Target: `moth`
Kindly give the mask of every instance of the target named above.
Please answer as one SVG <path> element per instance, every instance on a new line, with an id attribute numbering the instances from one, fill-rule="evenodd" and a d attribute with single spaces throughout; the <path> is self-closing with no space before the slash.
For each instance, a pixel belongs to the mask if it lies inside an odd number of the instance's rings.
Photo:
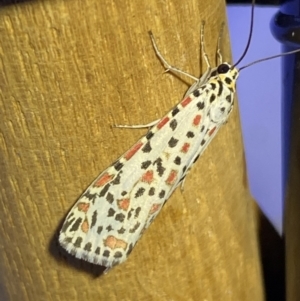
<path id="1" fill-rule="evenodd" d="M 59 241 L 63 248 L 78 258 L 110 268 L 125 261 L 139 239 L 155 218 L 172 193 L 184 180 L 191 167 L 198 159 L 222 126 L 227 120 L 232 110 L 234 101 L 235 83 L 238 76 L 238 70 L 227 63 L 222 63 L 215 69 L 208 68 L 207 72 L 191 86 L 180 103 L 173 108 L 161 119 L 150 124 L 152 126 L 146 135 L 142 138 L 109 167 L 100 174 L 81 196 L 69 213 L 62 227 L 59 237 Z M 157 47 L 152 34 L 149 33 L 156 53 L 168 70 L 187 74 L 170 66 L 161 55 Z M 201 44 L 204 45 L 203 38 L 204 23 L 201 29 Z"/>
<path id="2" fill-rule="evenodd" d="M 221 128 L 227 121 L 233 108 L 236 81 L 240 70 L 252 64 L 243 67 L 238 70 L 235 66 L 242 60 L 250 43 L 253 24 L 252 22 L 248 43 L 245 51 L 238 62 L 233 66 L 226 62 L 220 63 L 215 69 L 210 67 L 204 48 L 204 22 L 201 27 L 201 42 L 204 58 L 208 65 L 208 69 L 200 79 L 169 65 L 161 54 L 151 32 L 150 35 L 155 52 L 165 67 L 166 71 L 177 72 L 191 77 L 196 81 L 188 90 L 182 100 L 163 117 L 147 125 L 131 127 L 150 127 L 148 133 L 139 140 L 127 151 L 97 177 L 78 200 L 68 214 L 60 231 L 59 242 L 61 246 L 76 257 L 107 268 L 106 272 L 112 267 L 125 261 L 144 232 L 151 224 L 173 192 L 179 185 L 183 185 L 186 176 L 195 162 L 199 158 Z M 218 50 L 219 61 L 223 59 Z M 252 10 L 252 21 L 253 16 L 253 5 Z"/>

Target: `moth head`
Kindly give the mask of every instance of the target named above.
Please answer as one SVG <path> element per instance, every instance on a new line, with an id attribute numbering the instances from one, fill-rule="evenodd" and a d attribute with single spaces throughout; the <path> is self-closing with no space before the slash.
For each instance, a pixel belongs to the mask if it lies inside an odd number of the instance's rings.
<path id="1" fill-rule="evenodd" d="M 234 90 L 235 90 L 235 84 L 239 74 L 238 69 L 232 66 L 228 63 L 224 62 L 217 67 L 217 76 L 222 82 L 222 83 L 226 85 L 230 88 Z"/>

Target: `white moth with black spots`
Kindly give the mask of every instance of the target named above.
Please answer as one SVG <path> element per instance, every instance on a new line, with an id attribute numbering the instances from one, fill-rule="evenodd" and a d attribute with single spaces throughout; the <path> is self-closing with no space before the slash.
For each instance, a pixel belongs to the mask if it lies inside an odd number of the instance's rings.
<path id="1" fill-rule="evenodd" d="M 194 79 L 195 83 L 189 88 L 182 101 L 161 119 L 144 126 L 121 126 L 132 128 L 151 127 L 147 134 L 142 138 L 114 163 L 100 174 L 77 201 L 67 216 L 60 232 L 59 239 L 61 246 L 76 257 L 106 267 L 106 271 L 112 267 L 125 261 L 139 239 L 155 218 L 174 190 L 184 182 L 185 177 L 194 163 L 202 154 L 222 126 L 228 119 L 233 107 L 236 80 L 240 72 L 235 67 L 245 55 L 250 43 L 253 24 L 253 4 L 249 39 L 245 51 L 237 63 L 232 66 L 228 63 L 221 63 L 218 67 L 211 69 L 204 49 L 203 34 L 204 24 L 201 28 L 201 44 L 205 61 L 208 65 L 208 69 L 200 79 L 194 77 L 172 66 L 163 58 L 158 49 L 151 33 L 150 34 L 156 53 L 164 65 L 167 71 L 177 72 L 188 76 Z M 238 69 L 240 70 L 262 60 L 260 60 Z M 222 58 L 218 49 L 218 58 L 222 62 Z M 296 53 L 299 49 L 285 54 Z M 266 59 L 278 57 L 278 55 Z"/>
<path id="2" fill-rule="evenodd" d="M 183 180 L 191 167 L 203 152 L 221 127 L 227 120 L 232 110 L 235 88 L 235 83 L 238 76 L 238 70 L 227 63 L 222 63 L 216 68 L 208 70 L 187 92 L 182 101 L 160 120 L 154 122 L 146 135 L 142 138 L 114 163 L 99 175 L 78 200 L 67 216 L 60 233 L 59 242 L 68 252 L 81 259 L 110 268 L 120 263 L 124 262 L 143 233 L 150 225 L 172 193 Z M 158 50 L 151 32 L 150 34 L 155 51 L 168 70 L 189 75 L 184 72 L 170 66 L 163 58 Z M 203 25 L 202 28 L 201 40 L 203 48 Z M 208 57 L 204 53 L 206 62 Z"/>

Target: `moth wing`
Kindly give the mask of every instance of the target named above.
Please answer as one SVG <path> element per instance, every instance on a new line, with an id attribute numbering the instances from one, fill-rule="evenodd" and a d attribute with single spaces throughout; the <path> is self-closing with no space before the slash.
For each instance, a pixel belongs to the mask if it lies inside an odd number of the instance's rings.
<path id="1" fill-rule="evenodd" d="M 161 209 L 167 199 L 182 180 L 193 160 L 199 153 L 199 148 L 203 147 L 203 140 L 207 136 L 210 123 L 207 117 L 210 111 L 209 96 L 206 92 L 207 86 L 205 85 L 199 89 L 198 97 L 193 93 L 185 98 L 164 117 L 141 139 L 112 165 L 103 172 L 88 188 L 75 204 L 67 216 L 60 233 L 59 242 L 66 250 L 75 256 L 96 264 L 100 264 L 109 268 L 124 261 L 130 253 L 145 229 L 149 226 Z"/>

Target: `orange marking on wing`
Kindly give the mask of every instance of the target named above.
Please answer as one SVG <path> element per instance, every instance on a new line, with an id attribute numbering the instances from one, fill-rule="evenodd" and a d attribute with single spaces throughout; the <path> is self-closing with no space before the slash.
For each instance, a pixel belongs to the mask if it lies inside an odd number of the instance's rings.
<path id="1" fill-rule="evenodd" d="M 85 219 L 81 225 L 81 230 L 85 233 L 87 233 L 89 229 L 89 226 L 87 218 L 85 218 Z"/>
<path id="2" fill-rule="evenodd" d="M 214 132 L 216 129 L 216 127 L 215 127 L 211 129 L 208 134 L 209 134 L 210 137 Z"/>
<path id="3" fill-rule="evenodd" d="M 161 208 L 161 204 L 153 204 L 149 212 L 150 215 L 156 212 Z"/>
<path id="4" fill-rule="evenodd" d="M 169 121 L 169 117 L 166 117 L 164 118 L 158 123 L 157 128 L 160 129 Z"/>
<path id="5" fill-rule="evenodd" d="M 181 149 L 181 152 L 186 153 L 187 153 L 190 147 L 190 144 L 188 143 L 184 143 L 184 144 Z"/>
<path id="6" fill-rule="evenodd" d="M 137 143 L 128 151 L 127 152 L 124 156 L 125 159 L 128 160 L 141 148 L 143 144 L 142 142 L 139 142 Z"/>
<path id="7" fill-rule="evenodd" d="M 98 187 L 103 186 L 113 179 L 114 175 L 111 175 L 107 173 L 106 173 L 100 177 L 93 185 L 93 186 Z"/>
<path id="8" fill-rule="evenodd" d="M 192 99 L 189 97 L 188 97 L 181 102 L 182 107 L 184 107 L 190 103 Z"/>
<path id="9" fill-rule="evenodd" d="M 148 171 L 142 175 L 142 179 L 141 177 L 142 182 L 144 182 L 148 184 L 152 183 L 153 179 L 153 170 L 150 170 Z"/>
<path id="10" fill-rule="evenodd" d="M 193 121 L 193 125 L 198 126 L 201 120 L 201 115 L 196 115 Z"/>
<path id="11" fill-rule="evenodd" d="M 171 171 L 166 181 L 166 184 L 171 185 L 173 185 L 175 182 L 177 178 L 178 171 L 174 170 L 171 170 Z"/>
<path id="12" fill-rule="evenodd" d="M 117 239 L 116 237 L 112 236 L 108 236 L 104 241 L 104 245 L 113 250 L 117 248 L 121 248 L 125 250 L 127 246 L 127 243 L 123 240 Z"/>
<path id="13" fill-rule="evenodd" d="M 78 210 L 83 212 L 86 213 L 87 213 L 88 210 L 90 206 L 90 204 L 81 202 L 77 204 L 77 206 Z"/>
<path id="14" fill-rule="evenodd" d="M 119 208 L 125 211 L 127 211 L 129 207 L 130 201 L 130 199 L 129 198 L 125 198 L 123 199 L 117 200 L 117 204 Z"/>

